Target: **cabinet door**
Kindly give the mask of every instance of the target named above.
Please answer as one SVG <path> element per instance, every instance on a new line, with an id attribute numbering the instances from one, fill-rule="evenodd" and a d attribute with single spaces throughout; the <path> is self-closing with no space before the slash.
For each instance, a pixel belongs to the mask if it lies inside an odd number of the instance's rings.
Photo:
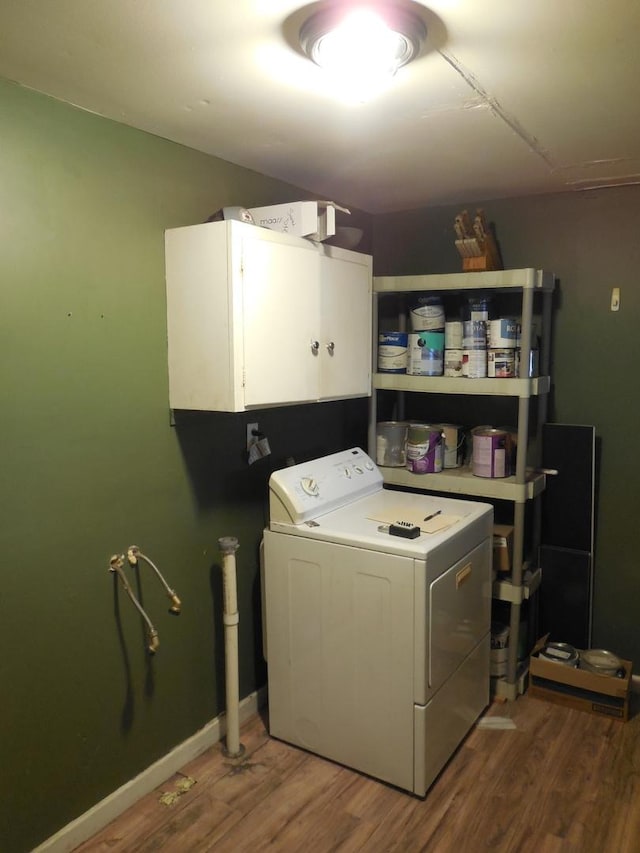
<path id="1" fill-rule="evenodd" d="M 319 399 L 319 351 L 313 349 L 312 342 L 320 340 L 319 289 L 319 257 L 314 247 L 283 245 L 253 237 L 243 242 L 242 271 L 244 377 L 244 398 L 246 407 L 300 402 Z"/>
<path id="2" fill-rule="evenodd" d="M 366 257 L 362 255 L 362 261 L 357 257 L 353 261 L 340 258 L 321 257 L 321 290 L 322 334 L 320 358 L 320 387 L 322 399 L 356 396 L 369 396 L 371 392 L 372 291 L 370 271 Z"/>

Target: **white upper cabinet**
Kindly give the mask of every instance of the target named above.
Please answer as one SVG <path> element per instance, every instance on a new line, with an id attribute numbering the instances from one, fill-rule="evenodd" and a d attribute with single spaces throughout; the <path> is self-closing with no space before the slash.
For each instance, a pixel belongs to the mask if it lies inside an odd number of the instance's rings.
<path id="1" fill-rule="evenodd" d="M 253 408 L 363 396 L 371 394 L 372 266 L 369 255 L 343 250 L 236 221 L 223 221 L 168 230 L 165 234 L 170 402 L 171 408 L 235 412 Z"/>

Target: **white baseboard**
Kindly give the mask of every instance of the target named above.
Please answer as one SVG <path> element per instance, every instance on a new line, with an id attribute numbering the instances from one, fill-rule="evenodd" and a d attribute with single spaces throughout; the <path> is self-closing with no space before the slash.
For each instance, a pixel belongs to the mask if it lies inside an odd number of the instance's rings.
<path id="1" fill-rule="evenodd" d="M 37 847 L 31 853 L 68 853 L 107 825 L 141 798 L 156 788 L 191 761 L 223 738 L 226 733 L 226 715 L 223 713 L 138 775 L 119 788 Z M 241 724 L 258 711 L 266 702 L 267 691 L 264 687 L 240 701 L 239 718 Z"/>

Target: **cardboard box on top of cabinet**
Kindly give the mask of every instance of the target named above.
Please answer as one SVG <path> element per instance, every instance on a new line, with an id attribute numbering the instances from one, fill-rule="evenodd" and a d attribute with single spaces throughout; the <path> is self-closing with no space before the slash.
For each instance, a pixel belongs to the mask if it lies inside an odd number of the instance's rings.
<path id="1" fill-rule="evenodd" d="M 513 543 L 514 527 L 511 525 L 494 524 L 493 531 L 493 570 L 502 574 L 510 572 L 512 568 Z"/>
<path id="2" fill-rule="evenodd" d="M 248 209 L 257 225 L 296 236 L 306 237 L 316 241 L 322 241 L 336 234 L 335 217 L 336 208 L 348 214 L 347 209 L 341 207 L 330 201 L 299 201 L 289 203 Z"/>

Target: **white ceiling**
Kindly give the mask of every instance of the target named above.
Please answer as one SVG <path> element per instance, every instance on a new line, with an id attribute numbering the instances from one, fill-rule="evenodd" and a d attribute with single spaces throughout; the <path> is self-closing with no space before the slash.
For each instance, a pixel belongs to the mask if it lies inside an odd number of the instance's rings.
<path id="1" fill-rule="evenodd" d="M 294 41 L 305 14 L 297 0 L 0 0 L 0 76 L 107 117 L 305 188 L 319 197 L 330 198 L 375 213 L 448 203 L 640 182 L 640 3 L 635 0 L 438 0 L 415 4 L 428 25 L 427 45 L 419 59 L 398 72 L 389 89 L 364 105 L 346 105 L 324 83 L 321 71 L 301 55 Z"/>

